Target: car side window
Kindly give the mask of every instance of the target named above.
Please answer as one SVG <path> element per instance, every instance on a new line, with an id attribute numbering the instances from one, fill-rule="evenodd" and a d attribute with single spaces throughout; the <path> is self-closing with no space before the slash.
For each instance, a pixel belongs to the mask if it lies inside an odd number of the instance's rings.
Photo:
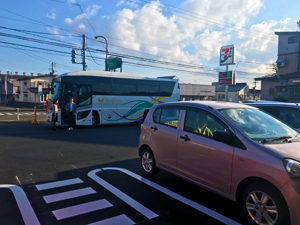
<path id="1" fill-rule="evenodd" d="M 291 126 L 296 128 L 300 128 L 300 109 L 284 107 L 280 108 L 280 117 L 279 115 L 280 120 L 284 121 L 285 122 Z"/>
<path id="2" fill-rule="evenodd" d="M 200 110 L 187 110 L 186 113 L 185 119 L 184 130 L 190 132 L 198 134 L 212 138 L 215 131 L 228 131 L 228 130 L 227 126 L 218 119 L 210 114 Z"/>
<path id="3" fill-rule="evenodd" d="M 153 120 L 155 123 L 159 123 L 161 113 L 161 109 L 159 108 L 158 110 L 157 108 L 153 114 Z"/>
<path id="4" fill-rule="evenodd" d="M 178 123 L 179 113 L 180 115 L 180 109 L 172 108 L 161 108 L 163 109 L 158 109 L 154 112 L 153 117 L 154 122 L 166 125 L 173 127 L 177 127 Z"/>

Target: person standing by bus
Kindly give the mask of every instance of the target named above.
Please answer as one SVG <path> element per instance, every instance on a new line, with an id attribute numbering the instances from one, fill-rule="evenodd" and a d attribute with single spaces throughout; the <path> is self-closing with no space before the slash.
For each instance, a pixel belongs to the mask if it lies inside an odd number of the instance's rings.
<path id="1" fill-rule="evenodd" d="M 76 106 L 76 102 L 75 104 L 74 99 L 75 98 L 71 97 L 69 102 L 66 104 L 65 109 L 66 110 L 68 114 L 68 118 L 69 130 L 73 130 L 74 123 L 76 112 L 77 107 Z"/>
<path id="2" fill-rule="evenodd" d="M 58 114 L 57 116 L 58 111 L 58 107 L 57 103 L 58 105 L 58 100 L 56 99 L 54 99 L 53 103 L 52 114 L 53 130 L 53 131 L 57 131 L 57 128 L 56 130 L 55 125 L 58 119 Z"/>

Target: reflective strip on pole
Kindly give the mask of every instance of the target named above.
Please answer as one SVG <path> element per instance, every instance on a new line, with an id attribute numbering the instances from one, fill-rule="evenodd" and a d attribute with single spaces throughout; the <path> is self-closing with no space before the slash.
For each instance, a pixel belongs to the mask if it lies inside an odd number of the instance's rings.
<path id="1" fill-rule="evenodd" d="M 19 121 L 19 108 L 17 108 L 17 121 Z"/>

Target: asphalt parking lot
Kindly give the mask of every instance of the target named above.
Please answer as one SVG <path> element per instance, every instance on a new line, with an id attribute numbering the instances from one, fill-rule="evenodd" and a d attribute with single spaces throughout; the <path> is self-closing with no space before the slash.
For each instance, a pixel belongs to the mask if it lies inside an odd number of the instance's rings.
<path id="1" fill-rule="evenodd" d="M 32 125 L 28 122 L 12 122 L 8 123 L 0 122 L 0 217 L 0 224 L 116 224 L 246 224 L 238 204 L 210 192 L 164 171 L 160 171 L 155 177 L 144 177 L 140 167 L 137 152 L 138 139 L 140 131 L 140 125 L 127 125 L 91 127 L 77 127 L 72 131 L 68 131 L 66 127 L 60 127 L 57 132 L 53 132 L 49 124 Z M 22 200 L 18 200 L 19 196 Z"/>

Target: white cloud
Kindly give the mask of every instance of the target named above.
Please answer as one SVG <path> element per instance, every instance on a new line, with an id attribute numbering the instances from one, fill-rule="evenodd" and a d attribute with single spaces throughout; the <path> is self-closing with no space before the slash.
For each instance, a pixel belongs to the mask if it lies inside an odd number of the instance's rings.
<path id="1" fill-rule="evenodd" d="M 48 26 L 47 30 L 51 33 L 61 38 L 65 38 L 64 37 L 59 31 L 59 28 L 56 27 L 50 28 Z"/>
<path id="2" fill-rule="evenodd" d="M 206 28 L 205 32 L 195 37 L 193 42 L 195 47 L 196 52 L 203 58 L 210 60 L 214 57 L 218 57 L 220 53 L 220 47 L 226 45 L 231 38 L 230 34 L 224 35 L 224 32 L 220 32 L 216 31 L 211 32 L 207 29 Z"/>
<path id="3" fill-rule="evenodd" d="M 243 39 L 244 40 L 246 40 L 240 45 L 240 49 L 241 49 L 245 52 L 264 52 L 268 51 L 270 44 L 277 44 L 276 36 L 274 36 L 274 31 L 272 28 L 278 23 L 275 21 L 263 21 L 259 24 L 256 24 L 251 26 L 250 30 L 245 33 L 247 33 L 251 34 L 249 35 L 245 35 Z"/>
<path id="4" fill-rule="evenodd" d="M 68 24 L 72 24 L 73 22 L 74 21 L 70 18 L 67 18 L 63 21 Z"/>
<path id="5" fill-rule="evenodd" d="M 73 29 L 78 31 L 85 32 L 86 30 L 86 18 L 90 19 L 92 16 L 96 16 L 98 11 L 98 10 L 102 7 L 95 4 L 93 4 L 93 5 L 86 8 L 83 13 L 77 16 L 73 19 L 69 18 L 67 18 L 64 20 L 65 24 L 66 24 Z M 90 20 L 91 24 L 92 23 L 94 22 Z"/>
<path id="6" fill-rule="evenodd" d="M 186 39 L 188 36 L 180 31 L 173 17 L 169 18 L 165 16 L 161 13 L 159 1 L 154 1 L 150 3 L 152 8 L 157 10 L 149 10 L 147 5 L 140 9 L 134 11 L 130 9 L 124 9 L 120 11 L 114 16 L 110 17 L 109 31 L 110 35 L 120 40 L 125 40 L 128 42 L 118 41 L 118 45 L 128 48 L 149 53 L 150 54 L 159 55 L 188 62 L 195 61 L 197 57 L 189 55 L 186 51 L 182 50 L 187 46 L 188 42 Z"/>
<path id="7" fill-rule="evenodd" d="M 138 8 L 138 4 L 134 3 L 135 2 L 130 2 L 123 0 L 119 1 L 116 5 L 116 7 L 124 6 L 128 6 L 128 7 L 132 8 L 136 9 L 134 8 Z"/>
<path id="8" fill-rule="evenodd" d="M 50 13 L 47 13 L 46 16 L 51 19 L 55 20 L 56 18 L 55 8 L 53 8 Z"/>
<path id="9" fill-rule="evenodd" d="M 76 4 L 76 0 L 69 0 L 66 2 L 74 4 L 75 2 Z"/>
<path id="10" fill-rule="evenodd" d="M 296 21 L 294 21 L 290 18 L 284 18 L 286 19 L 281 19 L 283 20 L 279 21 L 279 23 L 281 27 L 278 29 L 275 30 L 278 31 L 294 31 L 295 29 Z"/>
<path id="11" fill-rule="evenodd" d="M 186 32 L 192 36 L 198 32 L 208 28 L 213 29 L 211 28 L 217 29 L 216 27 L 221 28 L 225 28 L 229 25 L 226 23 L 235 24 L 229 26 L 234 27 L 239 26 L 239 28 L 244 26 L 249 17 L 257 15 L 261 8 L 264 7 L 263 0 L 226 0 L 228 1 L 218 0 L 211 1 L 203 0 L 187 0 L 179 7 L 187 11 L 188 14 L 181 16 L 176 16 L 178 23 L 185 33 Z"/>
<path id="12" fill-rule="evenodd" d="M 85 18 L 85 15 L 88 19 L 89 18 L 97 14 L 97 11 L 102 7 L 95 4 L 92 4 L 94 5 L 88 7 L 84 10 L 84 14 L 81 14 L 76 17 L 75 20 L 79 20 Z"/>

